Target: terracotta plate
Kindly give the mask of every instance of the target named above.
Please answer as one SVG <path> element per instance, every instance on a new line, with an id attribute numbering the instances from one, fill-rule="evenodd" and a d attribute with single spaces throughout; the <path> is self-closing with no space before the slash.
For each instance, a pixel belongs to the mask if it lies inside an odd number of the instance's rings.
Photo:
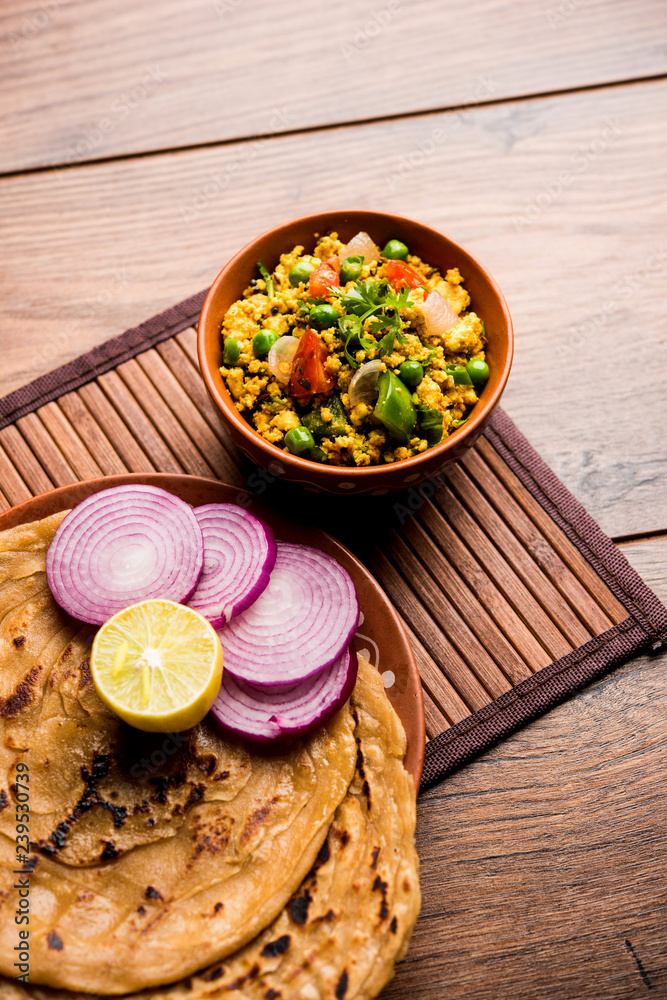
<path id="1" fill-rule="evenodd" d="M 405 728 L 408 746 L 405 764 L 418 789 L 423 764 L 425 736 L 423 703 L 419 675 L 408 641 L 397 617 L 386 596 L 364 566 L 345 548 L 332 537 L 318 529 L 301 527 L 253 499 L 246 508 L 265 519 L 271 526 L 279 540 L 312 545 L 332 555 L 350 573 L 357 591 L 361 612 L 360 626 L 355 638 L 355 645 L 383 675 L 386 691 Z M 25 502 L 0 515 L 0 530 L 43 518 L 60 510 L 71 508 L 90 495 L 105 489 L 129 483 L 145 483 L 168 490 L 194 506 L 215 502 L 236 503 L 239 497 L 247 498 L 248 494 L 231 485 L 203 477 L 154 473 L 112 476 L 64 486 Z"/>

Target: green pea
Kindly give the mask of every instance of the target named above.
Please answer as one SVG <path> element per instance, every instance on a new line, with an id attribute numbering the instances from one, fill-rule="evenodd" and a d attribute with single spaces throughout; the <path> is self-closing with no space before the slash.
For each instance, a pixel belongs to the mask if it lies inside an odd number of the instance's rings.
<path id="1" fill-rule="evenodd" d="M 299 260 L 289 269 L 288 277 L 291 285 L 295 287 L 302 283 L 307 283 L 310 275 L 315 268 L 313 264 L 305 260 Z"/>
<path id="2" fill-rule="evenodd" d="M 272 346 L 278 338 L 278 335 L 273 331 L 266 329 L 262 329 L 253 336 L 252 343 L 253 352 L 256 358 L 260 359 L 267 356 Z"/>
<path id="3" fill-rule="evenodd" d="M 382 256 L 389 259 L 400 260 L 406 260 L 409 252 L 408 247 L 402 242 L 396 239 L 390 239 L 387 243 L 381 253 Z"/>
<path id="4" fill-rule="evenodd" d="M 292 454 L 299 455 L 309 451 L 315 447 L 315 443 L 312 435 L 308 429 L 302 426 L 299 426 L 288 431 L 285 435 L 284 441 L 287 447 Z"/>
<path id="5" fill-rule="evenodd" d="M 400 366 L 398 370 L 398 375 L 405 385 L 411 388 L 417 387 L 424 377 L 424 370 L 422 365 L 416 361 L 405 361 Z"/>
<path id="6" fill-rule="evenodd" d="M 313 307 L 310 312 L 309 317 L 310 324 L 317 329 L 325 329 L 333 326 L 337 324 L 339 317 L 337 310 L 331 305 L 325 303 Z"/>
<path id="7" fill-rule="evenodd" d="M 466 364 L 466 369 L 474 385 L 483 384 L 489 379 L 489 368 L 487 363 L 481 360 L 471 360 Z"/>
<path id="8" fill-rule="evenodd" d="M 341 265 L 339 274 L 340 282 L 345 283 L 356 280 L 360 277 L 365 259 L 363 255 L 346 257 Z"/>
<path id="9" fill-rule="evenodd" d="M 470 376 L 465 366 L 458 364 L 446 365 L 446 373 L 452 377 L 455 385 L 463 385 L 470 386 L 473 384 Z"/>
<path id="10" fill-rule="evenodd" d="M 237 364 L 240 356 L 240 346 L 238 342 L 235 338 L 230 337 L 226 338 L 224 343 L 223 360 L 225 365 L 232 366 Z"/>

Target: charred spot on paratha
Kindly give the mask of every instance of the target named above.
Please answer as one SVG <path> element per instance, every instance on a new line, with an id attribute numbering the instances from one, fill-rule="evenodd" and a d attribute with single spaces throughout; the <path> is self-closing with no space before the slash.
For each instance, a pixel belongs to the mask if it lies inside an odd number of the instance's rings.
<path id="1" fill-rule="evenodd" d="M 291 941 L 290 935 L 284 934 L 278 938 L 267 943 L 262 949 L 260 953 L 262 957 L 273 958 L 284 954 L 289 948 Z"/>
<path id="2" fill-rule="evenodd" d="M 218 811 L 216 815 L 194 816 L 194 826 L 192 836 L 195 846 L 189 863 L 189 867 L 196 861 L 203 852 L 214 855 L 223 853 L 227 848 L 231 836 L 234 818 Z M 216 904 L 216 913 L 221 909 L 223 904 Z"/>
<path id="3" fill-rule="evenodd" d="M 200 771 L 210 777 L 216 770 L 218 763 L 218 757 L 214 754 L 207 754 L 196 758 L 196 765 Z"/>
<path id="4" fill-rule="evenodd" d="M 163 900 L 162 894 L 156 889 L 152 886 L 149 885 L 146 889 L 144 894 L 146 899 Z"/>
<path id="5" fill-rule="evenodd" d="M 385 881 L 378 875 L 376 877 L 372 887 L 372 891 L 381 893 L 381 901 L 379 913 L 379 920 L 377 927 L 386 920 L 389 915 L 389 909 L 387 901 L 387 897 L 388 883 Z"/>
<path id="6" fill-rule="evenodd" d="M 289 902 L 288 907 L 289 914 L 294 923 L 301 926 L 305 925 L 308 918 L 308 912 L 312 897 L 308 888 L 302 895 L 293 897 Z"/>
<path id="7" fill-rule="evenodd" d="M 271 800 L 254 810 L 250 815 L 240 837 L 240 843 L 245 845 L 259 829 L 271 813 L 279 800 L 275 795 Z"/>
<path id="8" fill-rule="evenodd" d="M 113 839 L 108 841 L 103 841 L 104 847 L 100 856 L 100 861 L 103 862 L 113 860 L 118 857 L 120 853 L 116 847 Z"/>
<path id="9" fill-rule="evenodd" d="M 44 666 L 37 663 L 17 685 L 12 693 L 4 697 L 0 697 L 0 715 L 6 718 L 12 718 L 17 716 L 30 704 L 37 699 L 38 688 L 37 681 L 44 670 Z"/>
<path id="10" fill-rule="evenodd" d="M 335 994 L 336 1000 L 343 1000 L 347 992 L 349 979 L 347 969 L 344 969 L 335 987 Z"/>
<path id="11" fill-rule="evenodd" d="M 73 810 L 66 819 L 59 824 L 46 841 L 42 840 L 31 846 L 46 856 L 53 857 L 65 847 L 69 833 L 76 822 L 93 808 L 98 807 L 110 813 L 113 819 L 114 828 L 121 829 L 127 818 L 127 807 L 116 805 L 103 798 L 99 791 L 98 785 L 108 775 L 111 762 L 107 754 L 95 754 L 89 771 L 85 766 L 81 766 L 81 776 L 84 783 L 84 790 Z M 119 855 L 117 851 L 109 853 L 108 843 L 100 860 L 109 860 Z"/>
<path id="12" fill-rule="evenodd" d="M 22 635 L 14 637 L 13 642 L 16 647 L 21 647 L 25 645 L 26 638 Z"/>
<path id="13" fill-rule="evenodd" d="M 0 812 L 4 810 L 9 804 L 9 798 L 5 789 L 0 789 Z"/>
<path id="14" fill-rule="evenodd" d="M 216 980 L 224 975 L 224 966 L 219 965 L 204 973 L 200 977 L 201 979 L 207 982 L 215 981 Z"/>
<path id="15" fill-rule="evenodd" d="M 62 951 L 64 947 L 63 941 L 55 930 L 51 930 L 47 936 L 47 940 L 49 949 L 53 950 Z"/>

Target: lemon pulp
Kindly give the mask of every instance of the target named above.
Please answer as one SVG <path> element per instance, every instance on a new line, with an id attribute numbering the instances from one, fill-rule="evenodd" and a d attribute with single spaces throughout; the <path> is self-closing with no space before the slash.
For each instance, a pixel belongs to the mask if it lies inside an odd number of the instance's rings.
<path id="1" fill-rule="evenodd" d="M 117 613 L 99 629 L 93 643 L 91 657 L 91 673 L 99 696 L 106 705 L 127 723 L 141 730 L 157 732 L 175 732 L 191 728 L 205 716 L 219 692 L 223 666 L 221 642 L 212 626 L 198 611 L 166 599 L 152 599 L 130 606 Z"/>

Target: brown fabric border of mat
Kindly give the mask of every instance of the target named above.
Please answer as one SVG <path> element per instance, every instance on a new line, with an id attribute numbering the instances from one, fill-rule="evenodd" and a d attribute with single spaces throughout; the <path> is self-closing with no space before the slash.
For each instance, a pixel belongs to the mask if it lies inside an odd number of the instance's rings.
<path id="1" fill-rule="evenodd" d="M 609 538 L 561 482 L 503 411 L 498 408 L 484 434 L 528 491 L 567 536 L 630 614 L 626 620 L 541 670 L 427 743 L 421 789 L 427 789 L 457 768 L 567 698 L 571 694 L 637 653 L 647 650 L 659 651 L 667 644 L 667 611 Z M 206 293 L 206 289 L 0 399 L 0 430 L 52 400 L 80 387 L 197 322 Z"/>
<path id="2" fill-rule="evenodd" d="M 618 666 L 648 646 L 645 630 L 631 617 L 561 659 L 545 667 L 473 714 L 432 739 L 426 747 L 420 792 L 424 791 L 461 766 L 514 732 L 526 723 L 535 719 L 614 667 Z"/>

